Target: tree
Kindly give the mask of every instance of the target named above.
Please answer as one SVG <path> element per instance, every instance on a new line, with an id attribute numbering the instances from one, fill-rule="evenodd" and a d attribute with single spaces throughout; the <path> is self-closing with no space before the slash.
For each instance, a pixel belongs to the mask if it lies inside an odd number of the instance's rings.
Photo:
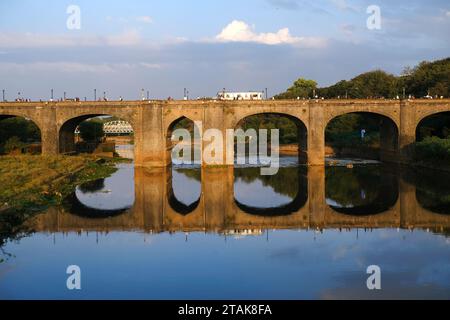
<path id="1" fill-rule="evenodd" d="M 410 74 L 405 77 L 405 85 L 407 93 L 415 96 L 416 97 L 422 97 L 428 95 L 450 97 L 450 58 L 445 59 L 432 62 L 422 62 L 410 72 Z"/>
<path id="2" fill-rule="evenodd" d="M 81 137 L 85 142 L 96 142 L 100 141 L 103 136 L 104 136 L 103 125 L 102 123 L 95 121 L 84 121 L 79 125 L 79 129 Z"/>
<path id="3" fill-rule="evenodd" d="M 304 78 L 299 78 L 299 79 L 295 81 L 291 87 L 287 89 L 287 91 L 276 96 L 274 97 L 277 99 L 292 99 L 313 97 L 313 91 L 317 89 L 317 82 L 313 80 L 309 80 Z"/>
<path id="4" fill-rule="evenodd" d="M 377 70 L 365 73 L 358 76 L 350 81 L 350 85 L 348 89 L 348 94 L 349 98 L 356 98 L 360 99 L 371 98 L 394 98 L 399 95 L 399 91 L 397 79 L 394 75 L 387 73 L 381 70 Z"/>

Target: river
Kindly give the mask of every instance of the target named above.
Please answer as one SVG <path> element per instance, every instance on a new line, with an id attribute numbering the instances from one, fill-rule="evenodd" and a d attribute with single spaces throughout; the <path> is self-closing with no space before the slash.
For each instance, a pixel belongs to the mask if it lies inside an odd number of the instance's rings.
<path id="1" fill-rule="evenodd" d="M 282 167 L 276 176 L 262 178 L 258 168 L 249 167 L 205 169 L 194 167 L 176 167 L 165 170 L 134 169 L 133 164 L 118 164 L 118 171 L 108 178 L 77 187 L 62 207 L 53 208 L 20 226 L 27 231 L 16 241 L 6 241 L 2 248 L 3 261 L 0 265 L 0 299 L 310 299 L 359 299 L 450 298 L 450 190 L 448 173 L 418 172 L 378 164 L 358 165 L 351 169 L 346 167 L 308 168 L 296 166 L 294 158 L 286 157 L 281 160 Z M 69 291 L 66 286 L 66 268 L 71 265 L 80 266 L 82 290 Z M 382 290 L 367 290 L 367 268 L 372 265 L 380 266 Z"/>

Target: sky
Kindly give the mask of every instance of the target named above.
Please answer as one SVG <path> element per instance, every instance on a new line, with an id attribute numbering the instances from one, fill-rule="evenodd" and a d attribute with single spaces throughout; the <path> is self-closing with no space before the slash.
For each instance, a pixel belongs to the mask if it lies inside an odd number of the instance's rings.
<path id="1" fill-rule="evenodd" d="M 52 88 L 56 98 L 64 96 L 93 99 L 95 88 L 99 97 L 105 92 L 108 99 L 139 99 L 143 88 L 153 99 L 182 98 L 186 87 L 191 98 L 213 96 L 224 88 L 235 91 L 263 91 L 266 87 L 270 96 L 286 90 L 299 76 L 316 80 L 320 86 L 326 86 L 343 79 L 350 79 L 362 72 L 379 69 L 398 75 L 407 66 L 413 66 L 424 60 L 430 61 L 450 56 L 450 2 L 446 0 L 390 0 L 213 0 L 115 1 L 0 0 L 0 89 L 4 89 L 8 100 L 14 100 L 21 92 L 21 97 L 33 99 L 49 99 Z"/>

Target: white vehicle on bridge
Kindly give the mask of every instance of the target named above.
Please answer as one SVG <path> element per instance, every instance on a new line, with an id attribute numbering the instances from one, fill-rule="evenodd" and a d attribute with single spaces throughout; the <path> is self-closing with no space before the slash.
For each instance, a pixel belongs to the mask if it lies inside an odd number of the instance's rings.
<path id="1" fill-rule="evenodd" d="M 222 91 L 217 94 L 218 99 L 221 100 L 263 100 L 263 93 L 261 92 L 256 91 L 242 92 L 230 92 Z"/>

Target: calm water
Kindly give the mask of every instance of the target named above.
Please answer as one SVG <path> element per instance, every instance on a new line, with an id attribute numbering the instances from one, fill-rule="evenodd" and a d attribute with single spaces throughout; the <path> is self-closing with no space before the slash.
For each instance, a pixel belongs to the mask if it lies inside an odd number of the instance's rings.
<path id="1" fill-rule="evenodd" d="M 295 166 L 292 158 L 284 158 L 278 175 L 271 177 L 261 177 L 258 168 L 215 169 L 181 168 L 148 171 L 134 168 L 129 164 L 121 164 L 118 171 L 109 178 L 78 187 L 61 208 L 54 208 L 14 228 L 11 234 L 3 235 L 0 269 L 0 299 L 41 298 L 86 299 L 90 298 L 161 299 L 281 299 L 384 298 L 450 298 L 450 180 L 447 175 L 423 172 L 419 174 L 380 165 L 307 169 Z M 82 291 L 69 291 L 66 287 L 66 267 L 77 264 L 81 269 Z M 371 265 L 379 265 L 382 271 L 382 291 L 368 291 L 366 268 Z"/>

